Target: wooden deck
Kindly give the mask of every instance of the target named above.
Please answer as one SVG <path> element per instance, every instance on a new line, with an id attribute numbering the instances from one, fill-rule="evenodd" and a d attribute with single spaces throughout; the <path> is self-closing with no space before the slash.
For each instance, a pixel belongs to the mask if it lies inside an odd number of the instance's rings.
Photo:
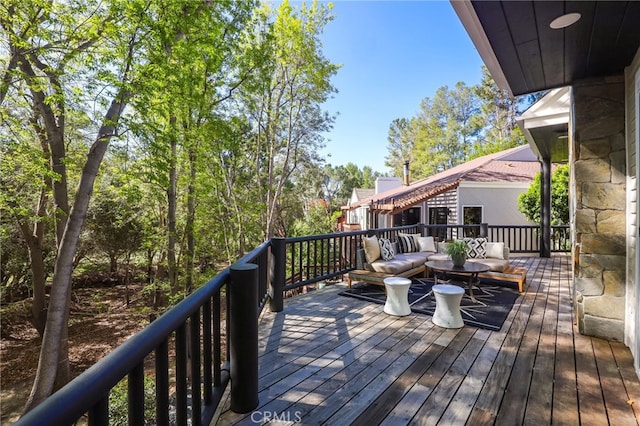
<path id="1" fill-rule="evenodd" d="M 555 256 L 549 259 L 515 257 L 513 264 L 528 269 L 526 292 L 518 299 L 501 330 L 494 332 L 466 326 L 458 330 L 448 330 L 433 325 L 429 316 L 414 314 L 399 318 L 382 314 L 382 306 L 336 295 L 346 285 L 340 284 L 287 300 L 283 313 L 264 313 L 260 325 L 260 405 L 254 412 L 244 415 L 235 414 L 226 408 L 218 420 L 219 425 L 264 423 L 317 425 L 382 424 L 395 426 L 404 424 L 443 425 L 531 424 L 640 425 L 640 383 L 633 368 L 631 354 L 623 344 L 580 335 L 572 322 L 569 256 Z"/>

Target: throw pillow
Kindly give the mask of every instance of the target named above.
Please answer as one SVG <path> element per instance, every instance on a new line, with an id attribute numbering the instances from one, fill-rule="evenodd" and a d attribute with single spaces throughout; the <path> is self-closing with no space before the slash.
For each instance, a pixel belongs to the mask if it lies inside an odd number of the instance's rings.
<path id="1" fill-rule="evenodd" d="M 487 258 L 504 259 L 504 242 L 486 242 L 486 253 L 485 255 Z"/>
<path id="2" fill-rule="evenodd" d="M 398 233 L 398 236 L 408 236 L 413 237 L 415 246 L 416 246 L 416 250 L 418 247 L 418 238 L 422 237 L 423 236 L 419 233 L 411 234 L 402 233 Z"/>
<path id="3" fill-rule="evenodd" d="M 395 257 L 395 250 L 393 244 L 389 239 L 385 238 L 380 238 L 379 241 L 381 256 L 382 259 L 386 261 L 391 260 Z"/>
<path id="4" fill-rule="evenodd" d="M 376 235 L 369 237 L 363 237 L 363 246 L 367 263 L 371 263 L 377 260 L 381 257 L 380 246 Z"/>
<path id="5" fill-rule="evenodd" d="M 417 250 L 414 237 L 410 235 L 406 235 L 398 234 L 398 249 L 399 253 L 405 253 L 416 252 Z"/>
<path id="6" fill-rule="evenodd" d="M 422 252 L 428 251 L 431 252 L 435 252 L 437 251 L 435 245 L 434 238 L 432 237 L 420 237 L 418 238 L 418 242 L 419 250 Z"/>
<path id="7" fill-rule="evenodd" d="M 464 238 L 463 239 L 467 244 L 467 258 L 485 258 L 487 238 Z"/>

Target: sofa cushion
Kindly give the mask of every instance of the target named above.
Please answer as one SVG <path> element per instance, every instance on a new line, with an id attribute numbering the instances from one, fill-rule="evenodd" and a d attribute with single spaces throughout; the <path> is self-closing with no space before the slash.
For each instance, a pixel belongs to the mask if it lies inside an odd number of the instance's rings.
<path id="1" fill-rule="evenodd" d="M 397 238 L 398 245 L 399 249 L 399 253 L 407 253 L 416 252 L 417 249 L 414 237 L 410 235 L 399 234 Z"/>
<path id="2" fill-rule="evenodd" d="M 509 266 L 509 261 L 504 259 L 485 258 L 483 259 L 468 259 L 467 262 L 475 262 L 484 264 L 490 267 L 491 272 L 504 272 Z"/>
<path id="3" fill-rule="evenodd" d="M 396 254 L 396 257 L 401 260 L 405 260 L 409 264 L 410 264 L 412 268 L 416 268 L 422 265 L 424 265 L 428 258 L 431 253 L 429 252 L 415 252 L 411 253 Z"/>
<path id="4" fill-rule="evenodd" d="M 373 236 L 369 237 L 363 237 L 363 246 L 365 254 L 366 262 L 371 263 L 379 259 L 380 259 L 381 255 L 380 248 L 377 236 Z"/>
<path id="5" fill-rule="evenodd" d="M 381 256 L 382 260 L 388 261 L 394 258 L 396 253 L 395 252 L 394 246 L 390 240 L 386 238 L 380 238 L 379 241 Z"/>
<path id="6" fill-rule="evenodd" d="M 386 273 L 396 275 L 406 271 L 413 268 L 413 263 L 410 261 L 398 255 L 391 260 L 385 261 L 381 259 L 375 261 L 370 264 L 374 271 Z"/>
<path id="7" fill-rule="evenodd" d="M 429 254 L 428 260 L 431 261 L 444 261 L 451 260 L 449 255 L 445 253 L 434 253 L 430 255 Z"/>

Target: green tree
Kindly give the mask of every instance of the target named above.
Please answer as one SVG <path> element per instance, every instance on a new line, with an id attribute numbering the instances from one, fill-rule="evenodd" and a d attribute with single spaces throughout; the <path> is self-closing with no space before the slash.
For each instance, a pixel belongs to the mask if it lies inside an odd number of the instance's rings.
<path id="1" fill-rule="evenodd" d="M 124 83 L 130 81 L 133 53 L 136 49 L 139 25 L 122 26 L 126 13 L 138 18 L 143 10 L 127 2 L 130 7 L 121 9 L 118 3 L 84 2 L 15 1 L 11 0 L 0 5 L 0 25 L 3 39 L 8 47 L 5 57 L 0 100 L 3 113 L 10 115 L 4 105 L 24 105 L 20 100 L 28 98 L 24 111 L 32 130 L 31 135 L 19 134 L 17 143 L 28 144 L 35 140 L 55 177 L 45 177 L 36 209 L 36 224 L 41 223 L 44 215 L 40 213 L 50 187 L 53 200 L 52 219 L 55 230 L 57 251 L 47 314 L 37 373 L 25 410 L 29 410 L 69 380 L 67 325 L 69 312 L 73 262 L 97 172 L 109 142 L 117 133 L 117 125 L 131 93 Z M 106 90 L 97 91 L 89 96 L 94 106 L 94 138 L 87 153 L 73 200 L 73 208 L 69 209 L 67 137 L 70 133 L 66 123 L 87 99 L 84 94 L 102 83 Z M 111 61 L 109 67 L 103 67 L 106 58 Z"/>
<path id="2" fill-rule="evenodd" d="M 134 125 L 136 136 L 144 142 L 143 153 L 149 178 L 164 191 L 166 198 L 166 216 L 162 221 L 166 237 L 166 248 L 162 256 L 166 263 L 167 277 L 171 291 L 176 294 L 183 288 L 188 294 L 194 287 L 194 271 L 196 260 L 199 219 L 198 206 L 206 193 L 202 186 L 209 171 L 205 163 L 213 158 L 218 166 L 217 157 L 206 153 L 218 153 L 221 133 L 225 138 L 229 134 L 222 123 L 235 108 L 232 102 L 235 91 L 248 79 L 248 73 L 237 72 L 240 40 L 253 8 L 254 2 L 217 2 L 202 4 L 195 2 L 171 2 L 158 10 L 158 19 L 166 24 L 156 39 L 149 39 L 147 50 L 153 67 L 153 87 L 132 100 L 137 112 Z M 231 140 L 229 144 L 237 144 L 237 140 Z"/>
<path id="3" fill-rule="evenodd" d="M 40 197 L 34 214 L 29 215 L 35 224 L 46 223 L 39 211 L 52 211 L 51 220 L 57 239 L 57 249 L 51 293 L 37 375 L 25 411 L 31 409 L 68 379 L 67 325 L 73 266 L 94 183 L 111 139 L 121 136 L 124 109 L 130 102 L 136 106 L 132 114 L 141 114 L 143 105 L 163 106 L 171 112 L 149 120 L 148 127 L 167 128 L 157 152 L 169 153 L 166 167 L 158 169 L 172 174 L 168 187 L 177 189 L 180 155 L 198 144 L 184 144 L 185 151 L 178 150 L 178 137 L 193 130 L 192 121 L 180 120 L 195 110 L 194 102 L 180 102 L 181 95 L 188 96 L 191 92 L 175 90 L 183 87 L 191 74 L 172 73 L 168 70 L 200 69 L 184 40 L 188 29 L 193 28 L 201 36 L 210 32 L 219 36 L 214 40 L 208 39 L 209 52 L 225 42 L 225 36 L 233 33 L 227 24 L 235 19 L 233 10 L 252 7 L 240 2 L 193 3 L 156 1 L 76 0 L 65 2 L 33 0 L 27 1 L 11 0 L 0 5 L 0 20 L 2 39 L 8 47 L 3 53 L 0 105 L 4 114 L 31 125 L 30 134 L 14 133 L 19 144 L 40 147 L 51 174 L 41 174 Z M 70 135 L 83 137 L 82 144 L 85 150 L 76 192 L 69 196 L 70 166 L 73 153 L 67 151 Z M 76 119 L 83 122 L 76 132 L 67 125 Z M 195 112 L 211 113 L 207 105 Z M 196 81 L 186 87 L 195 90 L 199 87 Z M 21 107 L 22 117 L 17 116 L 15 105 Z M 177 200 L 175 193 L 167 195 L 169 200 Z M 90 134 L 95 135 L 92 142 L 85 139 Z M 31 198 L 36 201 L 38 194 L 35 190 Z M 208 25 L 213 22 L 226 22 L 220 25 Z M 53 205 L 47 201 L 50 192 Z"/>
<path id="4" fill-rule="evenodd" d="M 557 166 L 552 174 L 551 191 L 551 225 L 569 224 L 569 165 Z M 541 201 L 541 173 L 537 173 L 532 183 L 526 192 L 520 194 L 518 201 L 519 209 L 529 221 L 540 224 L 541 218 L 541 211 L 540 207 Z"/>
<path id="5" fill-rule="evenodd" d="M 333 232 L 335 224 L 327 204 L 321 201 L 316 201 L 311 203 L 307 207 L 307 212 L 304 217 L 295 221 L 292 230 L 292 236 L 303 236 L 324 234 Z"/>
<path id="6" fill-rule="evenodd" d="M 142 208 L 139 204 L 140 194 L 133 188 L 123 188 L 111 187 L 98 192 L 88 212 L 87 222 L 89 233 L 89 237 L 93 245 L 97 250 L 106 254 L 110 260 L 110 272 L 116 273 L 118 265 L 118 261 L 122 256 L 128 257 L 142 248 L 144 226 L 142 220 Z"/>
<path id="7" fill-rule="evenodd" d="M 411 121 L 415 136 L 414 151 L 414 163 L 410 167 L 412 174 L 416 179 L 426 177 L 440 171 L 450 168 L 467 160 L 469 153 L 481 130 L 481 124 L 479 117 L 478 99 L 474 94 L 472 89 L 460 81 L 452 91 L 447 86 L 439 87 L 433 99 L 427 97 L 422 101 L 419 114 Z"/>
<path id="8" fill-rule="evenodd" d="M 480 101 L 480 119 L 483 125 L 483 131 L 473 147 L 471 158 L 477 157 L 521 145 L 526 142 L 522 133 L 517 125 L 516 118 L 521 100 L 510 95 L 507 90 L 500 89 L 494 81 L 485 65 L 482 65 L 482 81 L 472 89 Z"/>
<path id="9" fill-rule="evenodd" d="M 260 205 L 264 207 L 261 220 L 265 240 L 284 230 L 280 216 L 283 193 L 287 190 L 296 171 L 304 164 L 308 166 L 319 163 L 318 151 L 323 145 L 322 133 L 330 129 L 334 119 L 320 108 L 335 90 L 329 81 L 339 68 L 323 57 L 319 35 L 332 18 L 330 5 L 321 4 L 315 1 L 309 6 L 303 3 L 297 11 L 285 0 L 273 12 L 267 5 L 259 10 L 256 18 L 258 31 L 249 40 L 258 48 L 254 50 L 268 56 L 268 60 L 263 63 L 256 86 L 243 88 L 245 111 L 251 121 L 253 137 L 252 144 L 255 150 L 252 174 L 257 177 L 256 188 Z"/>
<path id="10" fill-rule="evenodd" d="M 462 163 L 474 158 L 520 145 L 525 142 L 522 133 L 516 123 L 516 116 L 520 100 L 510 96 L 507 91 L 499 89 L 489 74 L 487 68 L 483 67 L 483 78 L 479 85 L 470 87 L 460 81 L 452 90 L 445 86 L 438 88 L 433 98 L 425 97 L 421 103 L 419 113 L 410 119 L 395 119 L 390 126 L 387 162 L 387 166 L 392 167 L 396 176 L 402 176 L 402 163 L 408 159 L 410 163 L 410 174 L 414 179 L 424 178 Z"/>
<path id="11" fill-rule="evenodd" d="M 394 176 L 402 176 L 405 162 L 409 162 L 410 166 L 415 152 L 414 146 L 415 140 L 415 135 L 411 120 L 403 118 L 394 119 L 389 128 L 388 143 L 388 154 L 385 158 L 385 165 L 393 170 Z"/>

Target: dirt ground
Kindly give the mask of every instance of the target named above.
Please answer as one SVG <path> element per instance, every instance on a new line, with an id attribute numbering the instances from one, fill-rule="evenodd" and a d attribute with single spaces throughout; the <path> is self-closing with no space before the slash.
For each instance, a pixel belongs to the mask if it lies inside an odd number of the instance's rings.
<path id="1" fill-rule="evenodd" d="M 130 305 L 126 304 L 126 290 L 124 285 L 112 286 L 99 285 L 74 290 L 69 329 L 70 361 L 72 376 L 78 375 L 149 323 L 149 314 L 145 307 L 146 302 L 142 295 L 142 285 L 129 285 Z M 9 425 L 17 420 L 31 389 L 37 366 L 40 347 L 40 340 L 36 332 L 27 319 L 29 299 L 3 307 L 0 316 L 3 337 L 0 341 L 0 424 Z"/>

